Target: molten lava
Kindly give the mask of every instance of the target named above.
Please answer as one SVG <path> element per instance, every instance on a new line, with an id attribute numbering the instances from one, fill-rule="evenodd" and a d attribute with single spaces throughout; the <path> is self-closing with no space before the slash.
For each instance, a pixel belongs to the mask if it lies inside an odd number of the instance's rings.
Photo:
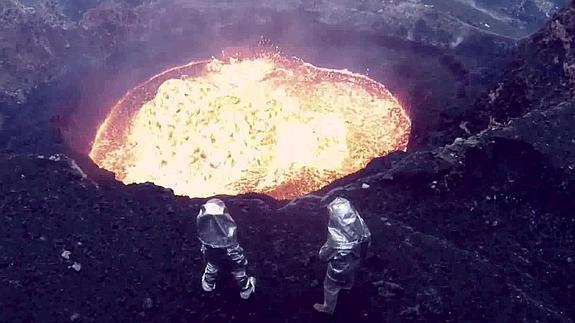
<path id="1" fill-rule="evenodd" d="M 125 183 L 150 182 L 173 189 L 175 193 L 195 197 L 205 197 L 218 194 L 265 193 L 277 198 L 292 198 L 318 189 L 335 179 L 360 170 L 373 158 L 406 148 L 411 124 L 406 112 L 394 97 L 380 84 L 364 76 L 345 71 L 319 68 L 296 59 L 282 57 L 278 54 L 268 54 L 239 59 L 233 58 L 195 62 L 169 70 L 152 78 L 129 92 L 114 106 L 110 114 L 98 130 L 90 156 L 99 166 L 115 173 L 117 178 Z"/>

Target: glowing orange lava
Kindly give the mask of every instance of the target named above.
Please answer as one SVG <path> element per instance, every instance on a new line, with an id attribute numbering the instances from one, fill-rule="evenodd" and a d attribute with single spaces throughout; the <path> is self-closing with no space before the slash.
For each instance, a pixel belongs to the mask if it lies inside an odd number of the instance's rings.
<path id="1" fill-rule="evenodd" d="M 262 192 L 281 199 L 296 197 L 318 189 L 334 180 L 363 168 L 373 158 L 406 148 L 411 124 L 406 112 L 394 97 L 380 84 L 364 76 L 347 71 L 319 68 L 294 58 L 286 58 L 276 54 L 264 54 L 241 59 L 233 58 L 195 62 L 169 70 L 152 78 L 129 92 L 116 104 L 98 131 L 90 156 L 99 166 L 115 173 L 117 178 L 125 183 L 150 182 L 173 189 L 176 194 L 198 197 L 205 197 L 220 194 L 238 194 L 250 192 Z"/>

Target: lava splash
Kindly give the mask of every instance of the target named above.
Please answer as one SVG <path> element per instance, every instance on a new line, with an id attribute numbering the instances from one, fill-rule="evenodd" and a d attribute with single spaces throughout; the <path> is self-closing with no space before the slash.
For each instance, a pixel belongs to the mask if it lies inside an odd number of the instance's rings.
<path id="1" fill-rule="evenodd" d="M 383 85 L 365 76 L 347 71 L 319 68 L 295 58 L 287 58 L 277 54 L 262 54 L 250 57 L 217 59 L 195 62 L 165 71 L 130 91 L 115 105 L 97 133 L 90 156 L 99 166 L 115 173 L 117 179 L 127 184 L 149 182 L 172 189 L 176 194 L 194 197 L 205 197 L 220 194 L 264 193 L 279 199 L 289 199 L 319 189 L 334 180 L 361 169 L 373 158 L 385 155 L 393 151 L 406 149 L 411 123 L 405 110 Z"/>

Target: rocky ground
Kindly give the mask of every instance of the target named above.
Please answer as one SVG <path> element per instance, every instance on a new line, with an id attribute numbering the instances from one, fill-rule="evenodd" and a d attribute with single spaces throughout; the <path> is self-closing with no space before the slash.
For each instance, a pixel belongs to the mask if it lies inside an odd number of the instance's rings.
<path id="1" fill-rule="evenodd" d="M 171 192 L 151 185 L 123 186 L 104 177 L 84 176 L 66 159 L 6 154 L 1 156 L 0 197 L 2 236 L 0 266 L 2 309 L 0 321 L 13 322 L 38 321 L 251 321 L 255 322 L 326 320 L 309 307 L 321 297 L 321 283 L 325 267 L 315 256 L 325 236 L 326 214 L 322 211 L 320 198 L 342 193 L 353 200 L 374 234 L 374 243 L 362 268 L 356 288 L 342 297 L 335 321 L 412 321 L 571 322 L 575 314 L 570 302 L 574 295 L 575 206 L 571 194 L 575 188 L 575 135 L 571 126 L 575 111 L 573 103 L 563 103 L 544 112 L 532 112 L 528 116 L 435 151 L 409 154 L 389 167 L 370 167 L 370 173 L 346 185 L 287 203 L 256 196 L 225 198 L 240 227 L 240 238 L 251 262 L 250 269 L 258 278 L 258 296 L 253 301 L 241 302 L 231 282 L 225 280 L 214 295 L 205 295 L 198 286 L 203 266 L 194 233 L 194 218 L 202 201 L 174 197 Z M 98 172 L 85 163 L 81 165 L 87 173 Z"/>
<path id="2" fill-rule="evenodd" d="M 575 102 L 573 98 L 573 42 L 575 11 L 572 3 L 541 30 L 519 43 L 513 63 L 476 103 L 450 114 L 449 120 L 439 122 L 435 131 L 423 132 L 433 148 L 394 154 L 374 160 L 364 170 L 340 180 L 318 192 L 292 201 L 278 201 L 259 195 L 224 197 L 239 225 L 239 239 L 247 251 L 251 270 L 258 278 L 257 298 L 243 303 L 228 278 L 223 280 L 214 295 L 203 293 L 199 285 L 202 263 L 194 233 L 194 218 L 203 200 L 175 197 L 170 191 L 149 184 L 124 186 L 76 152 L 68 151 L 70 158 L 54 155 L 50 143 L 51 129 L 43 126 L 38 115 L 51 116 L 50 108 L 65 103 L 67 96 L 54 103 L 53 90 L 61 95 L 63 85 L 48 87 L 27 100 L 29 106 L 46 107 L 46 112 L 21 106 L 20 114 L 7 113 L 0 144 L 6 148 L 0 155 L 0 322 L 120 321 L 125 322 L 152 321 L 162 322 L 197 321 L 229 322 L 328 321 L 326 317 L 313 313 L 310 305 L 321 299 L 325 266 L 315 256 L 325 237 L 326 216 L 321 202 L 341 193 L 353 201 L 374 234 L 374 243 L 360 272 L 355 290 L 343 295 L 333 321 L 406 322 L 411 321 L 572 322 L 575 316 L 572 300 L 575 295 L 575 202 L 571 196 L 575 189 Z M 361 32 L 362 38 L 345 38 L 343 49 L 366 48 L 346 44 L 372 44 L 378 37 Z M 435 44 L 428 48 L 430 57 L 442 53 Z M 346 30 L 322 29 L 325 35 Z M 85 17 L 78 6 L 76 17 Z M 321 37 L 326 47 L 330 37 Z M 546 2 L 532 2 L 544 8 Z"/>

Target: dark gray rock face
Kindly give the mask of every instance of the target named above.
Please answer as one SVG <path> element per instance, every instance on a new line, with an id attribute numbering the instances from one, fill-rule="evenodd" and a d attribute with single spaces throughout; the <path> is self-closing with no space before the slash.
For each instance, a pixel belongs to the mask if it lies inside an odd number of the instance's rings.
<path id="1" fill-rule="evenodd" d="M 558 15 L 542 30 L 536 33 L 528 39 L 522 42 L 518 50 L 518 56 L 514 61 L 502 80 L 488 93 L 481 98 L 470 113 L 473 127 L 476 130 L 483 129 L 491 118 L 498 122 L 504 122 L 512 118 L 520 117 L 529 111 L 537 109 L 546 109 L 575 96 L 575 6 L 571 6 Z"/>
<path id="2" fill-rule="evenodd" d="M 85 178 L 65 159 L 3 154 L 0 159 L 1 255 L 0 276 L 4 310 L 0 315 L 0 321 L 63 321 L 72 317 L 87 321 L 200 321 L 307 321 L 319 319 L 309 306 L 321 298 L 321 283 L 326 268 L 315 256 L 325 236 L 326 217 L 320 199 L 342 193 L 354 202 L 374 234 L 374 245 L 369 252 L 352 293 L 342 295 L 336 320 L 377 321 L 511 321 L 572 322 L 575 281 L 572 276 L 575 245 L 574 202 L 570 193 L 575 189 L 575 145 L 568 144 L 575 136 L 569 121 L 575 118 L 575 104 L 567 103 L 533 114 L 434 151 L 409 154 L 391 166 L 326 192 L 286 204 L 262 196 L 224 197 L 240 227 L 240 236 L 258 280 L 258 297 L 251 302 L 241 304 L 232 281 L 224 278 L 214 295 L 204 295 L 199 286 L 202 263 L 194 233 L 194 217 L 202 201 L 174 197 L 171 192 L 151 185 L 133 185 L 126 187 L 114 182 L 96 183 Z M 97 170 L 78 162 L 88 175 Z"/>
<path id="3" fill-rule="evenodd" d="M 59 12 L 57 7 L 44 2 L 39 8 L 28 7 L 16 1 L 8 0 L 0 3 L 0 67 L 3 71 L 0 77 L 0 100 L 4 101 L 8 98 L 12 98 L 18 102 L 24 102 L 29 91 L 33 86 L 51 79 L 64 62 L 66 55 L 66 39 L 69 25 L 65 17 Z"/>
<path id="4" fill-rule="evenodd" d="M 569 67 L 573 60 L 571 23 L 575 16 L 572 5 L 521 45 L 516 62 L 505 76 L 497 93 L 486 94 L 476 107 L 475 119 L 468 119 L 469 136 L 456 124 L 465 136 L 439 148 L 395 154 L 373 161 L 366 169 L 338 181 L 323 190 L 292 201 L 277 201 L 258 194 L 223 197 L 239 226 L 239 237 L 250 261 L 250 269 L 258 278 L 257 297 L 249 302 L 241 302 L 232 280 L 224 276 L 214 294 L 203 293 L 199 284 L 203 265 L 194 231 L 194 218 L 203 200 L 175 197 L 171 191 L 150 184 L 123 186 L 82 156 L 43 156 L 14 153 L 0 153 L 0 294 L 2 298 L 1 322 L 113 321 L 130 322 L 230 321 L 249 322 L 322 321 L 326 319 L 312 312 L 311 305 L 322 298 L 321 282 L 326 268 L 315 256 L 325 237 L 327 217 L 322 206 L 334 195 L 344 195 L 353 201 L 373 233 L 374 242 L 360 271 L 355 289 L 342 295 L 334 321 L 347 322 L 418 321 L 435 322 L 573 322 L 575 289 L 575 199 L 575 127 L 575 112 Z M 458 136 L 451 128 L 439 128 L 444 136 Z M 560 71 L 549 57 L 559 57 Z M 27 141 L 11 141 L 15 148 Z M 491 116 L 495 122 L 479 124 Z M 19 138 L 34 141 L 22 133 Z M 525 103 L 517 111 L 517 102 Z"/>
<path id="5" fill-rule="evenodd" d="M 458 128 L 463 116 L 477 97 L 496 82 L 517 40 L 540 28 L 551 15 L 566 4 L 566 0 L 510 0 L 502 2 L 457 0 L 360 1 L 353 0 L 228 1 L 181 0 L 141 1 L 83 0 L 79 1 L 51 0 L 7 0 L 0 5 L 0 20 L 8 22 L 0 28 L 3 73 L 0 79 L 0 101 L 9 111 L 2 113 L 11 125 L 23 109 L 36 116 L 32 126 L 37 133 L 49 131 L 49 117 L 75 110 L 83 129 L 87 123 L 99 124 L 105 112 L 92 113 L 85 107 L 100 101 L 99 109 L 104 111 L 129 88 L 170 66 L 215 55 L 227 46 L 250 46 L 256 44 L 263 35 L 289 55 L 297 55 L 317 65 L 349 69 L 368 74 L 390 88 L 410 110 L 414 120 L 411 149 L 423 149 L 445 144 L 454 139 L 445 131 L 446 127 Z M 63 94 L 44 89 L 46 85 L 70 83 L 69 93 Z M 46 104 L 70 93 L 83 97 L 83 101 Z M 22 144 L 14 142 L 4 149 L 21 151 Z M 28 151 L 47 146 L 45 141 Z M 86 140 L 76 146 L 86 146 L 90 141 Z M 90 85 L 77 85 L 84 80 Z M 39 99 L 44 107 L 37 108 Z M 37 116 L 39 109 L 45 115 Z"/>

